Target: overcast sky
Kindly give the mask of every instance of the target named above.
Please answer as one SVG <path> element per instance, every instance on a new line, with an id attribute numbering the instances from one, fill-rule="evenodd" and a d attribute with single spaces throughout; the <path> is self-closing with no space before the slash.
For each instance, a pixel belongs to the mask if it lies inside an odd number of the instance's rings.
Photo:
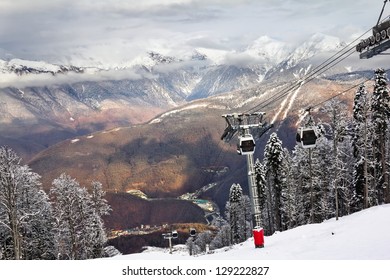
<path id="1" fill-rule="evenodd" d="M 383 0 L 168 0 L 13 0 L 0 0 L 0 57 L 15 57 L 34 60 L 46 60 L 53 63 L 64 62 L 74 63 L 100 61 L 113 64 L 132 59 L 138 55 L 154 49 L 167 53 L 186 51 L 200 47 L 228 50 L 243 48 L 254 40 L 264 35 L 290 43 L 296 43 L 317 32 L 339 37 L 345 41 L 362 34 L 375 24 L 383 4 Z M 390 7 L 386 7 L 384 15 L 390 14 Z"/>

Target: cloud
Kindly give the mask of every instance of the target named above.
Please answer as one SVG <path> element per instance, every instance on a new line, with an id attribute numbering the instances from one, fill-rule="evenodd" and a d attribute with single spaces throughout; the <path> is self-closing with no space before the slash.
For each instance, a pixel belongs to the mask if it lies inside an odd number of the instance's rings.
<path id="1" fill-rule="evenodd" d="M 224 64 L 231 65 L 239 67 L 245 67 L 257 65 L 261 63 L 262 61 L 259 57 L 255 57 L 245 53 L 227 53 L 224 59 Z"/>
<path id="2" fill-rule="evenodd" d="M 54 75 L 49 73 L 22 75 L 17 75 L 14 73 L 0 73 L 0 89 L 2 88 L 13 87 L 18 88 L 35 87 L 52 86 L 66 84 L 72 84 L 80 82 L 91 82 L 125 80 L 130 80 L 134 81 L 146 78 L 149 79 L 155 79 L 159 76 L 146 72 L 141 72 L 134 69 L 106 70 L 99 70 L 101 71 L 95 70 L 88 70 L 84 73 L 74 73 L 70 72 L 63 74 L 58 74 Z"/>
<path id="3" fill-rule="evenodd" d="M 153 68 L 153 72 L 163 74 L 168 74 L 172 72 L 174 72 L 181 69 L 192 68 L 197 68 L 206 66 L 206 65 L 210 63 L 208 61 L 190 60 L 188 61 L 183 61 L 175 62 L 167 64 L 159 64 L 154 66 Z"/>
<path id="4" fill-rule="evenodd" d="M 70 5 L 69 0 L 0 0 L 0 47 L 8 54 L 12 54 L 16 57 L 27 59 L 46 60 L 53 63 L 71 61 L 82 63 L 99 63 L 119 65 L 124 61 L 133 59 L 147 50 L 156 49 L 174 53 L 180 50 L 199 47 L 226 50 L 237 50 L 259 37 L 266 35 L 285 41 L 299 40 L 313 33 L 320 32 L 331 35 L 351 37 L 350 33 L 368 29 L 374 24 L 382 7 L 382 3 L 374 3 L 370 0 L 321 0 L 317 1 L 299 0 L 156 0 L 130 1 L 106 0 L 83 0 L 73 1 Z"/>

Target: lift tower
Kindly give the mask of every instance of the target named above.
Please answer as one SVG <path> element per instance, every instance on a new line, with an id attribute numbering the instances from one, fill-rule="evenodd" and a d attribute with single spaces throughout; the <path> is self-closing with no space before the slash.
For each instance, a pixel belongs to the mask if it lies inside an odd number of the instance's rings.
<path id="1" fill-rule="evenodd" d="M 247 113 L 239 114 L 241 113 L 227 114 L 222 116 L 226 121 L 227 125 L 220 139 L 228 142 L 238 133 L 237 153 L 241 155 L 246 155 L 247 161 L 248 178 L 249 192 L 251 200 L 251 206 L 253 226 L 253 233 L 255 237 L 255 243 L 256 247 L 263 247 L 263 242 L 256 242 L 256 236 L 257 230 L 261 229 L 261 211 L 259 201 L 259 194 L 256 185 L 255 177 L 254 160 L 253 156 L 255 149 L 255 141 L 252 134 L 258 133 L 258 138 L 273 126 L 263 122 L 264 112 L 257 112 L 248 114 Z"/>

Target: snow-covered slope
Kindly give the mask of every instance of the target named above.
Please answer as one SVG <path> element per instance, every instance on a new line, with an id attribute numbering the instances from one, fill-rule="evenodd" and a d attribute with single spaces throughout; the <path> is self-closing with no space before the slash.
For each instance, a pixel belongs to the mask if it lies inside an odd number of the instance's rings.
<path id="1" fill-rule="evenodd" d="M 116 256 L 114 259 L 130 259 L 145 260 L 154 259 L 158 260 L 181 259 L 213 259 L 217 260 L 226 259 L 249 260 L 390 260 L 390 241 L 389 237 L 390 227 L 390 204 L 370 208 L 348 216 L 342 217 L 337 221 L 333 219 L 324 222 L 320 224 L 311 224 L 298 227 L 294 229 L 283 232 L 279 232 L 269 237 L 265 237 L 265 247 L 260 249 L 254 249 L 253 238 L 241 244 L 228 248 L 220 249 L 210 254 L 193 257 L 189 256 L 185 250 L 178 250 L 171 255 L 167 251 L 162 249 L 150 248 L 145 252 L 138 254 Z M 177 250 L 183 246 L 177 246 Z"/>
<path id="2" fill-rule="evenodd" d="M 306 41 L 299 46 L 289 55 L 285 61 L 285 66 L 286 64 L 287 69 L 291 68 L 302 62 L 314 57 L 319 54 L 326 54 L 330 52 L 334 53 L 341 49 L 345 46 L 345 43 L 341 42 L 339 38 L 334 37 L 325 35 L 323 34 L 317 33 L 312 36 Z"/>

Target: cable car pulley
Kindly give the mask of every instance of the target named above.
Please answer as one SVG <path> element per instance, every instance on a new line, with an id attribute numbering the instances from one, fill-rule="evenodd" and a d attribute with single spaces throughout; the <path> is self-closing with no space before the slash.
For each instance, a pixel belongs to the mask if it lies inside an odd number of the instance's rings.
<path id="1" fill-rule="evenodd" d="M 389 0 L 385 0 L 379 17 L 376 25 L 372 29 L 372 35 L 368 38 L 364 39 L 359 43 L 358 43 L 356 47 L 356 51 L 360 52 L 360 59 L 366 58 L 370 58 L 376 55 L 383 54 L 383 52 L 390 48 L 390 17 L 381 23 L 380 22 L 386 5 Z"/>

